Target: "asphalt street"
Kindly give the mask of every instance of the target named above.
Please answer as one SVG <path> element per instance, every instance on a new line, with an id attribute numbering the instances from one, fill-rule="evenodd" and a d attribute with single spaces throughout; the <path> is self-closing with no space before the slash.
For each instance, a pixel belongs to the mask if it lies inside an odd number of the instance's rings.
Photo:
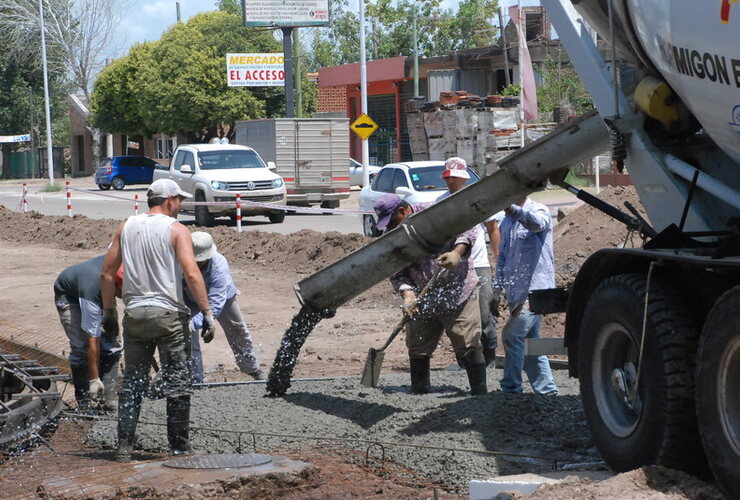
<path id="1" fill-rule="evenodd" d="M 101 192 L 92 182 L 91 178 L 72 179 L 72 213 L 98 219 L 105 218 L 117 220 L 123 220 L 134 213 L 135 194 L 139 194 L 139 212 L 146 211 L 146 186 L 130 186 L 121 191 L 110 190 Z M 256 230 L 286 234 L 290 234 L 303 229 L 310 229 L 322 232 L 335 231 L 345 234 L 362 232 L 361 215 L 357 213 L 299 213 L 287 215 L 283 223 L 272 224 L 265 216 L 244 216 L 242 222 L 242 231 Z M 46 182 L 38 179 L 28 181 L 28 211 L 33 210 L 47 215 L 67 215 L 65 190 L 51 193 L 41 192 Z M 551 215 L 555 216 L 558 208 L 578 206 L 581 202 L 564 190 L 549 190 L 544 192 L 533 194 L 534 198 L 550 207 Z M 0 184 L 0 204 L 12 210 L 21 211 L 22 181 L 5 181 Z M 358 210 L 359 190 L 355 187 L 348 199 L 341 202 L 340 210 Z M 194 224 L 194 216 L 181 213 L 178 219 L 185 224 Z M 236 227 L 235 223 L 228 218 L 218 218 L 216 224 Z M 57 181 L 64 185 L 64 180 Z"/>

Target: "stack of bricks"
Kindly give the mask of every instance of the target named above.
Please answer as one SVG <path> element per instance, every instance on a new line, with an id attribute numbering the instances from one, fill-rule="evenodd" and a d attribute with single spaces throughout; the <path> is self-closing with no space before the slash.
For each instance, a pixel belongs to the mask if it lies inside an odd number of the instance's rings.
<path id="1" fill-rule="evenodd" d="M 340 111 L 345 112 L 347 108 L 347 92 L 345 86 L 333 86 L 331 87 L 318 87 L 318 112 L 333 112 Z"/>

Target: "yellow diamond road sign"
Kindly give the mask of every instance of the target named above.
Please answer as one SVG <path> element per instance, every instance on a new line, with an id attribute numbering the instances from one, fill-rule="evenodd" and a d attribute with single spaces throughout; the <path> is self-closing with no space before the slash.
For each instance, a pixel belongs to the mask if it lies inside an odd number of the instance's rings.
<path id="1" fill-rule="evenodd" d="M 367 114 L 363 113 L 350 125 L 350 128 L 359 136 L 364 140 L 367 140 L 378 128 L 378 124 L 371 119 Z"/>

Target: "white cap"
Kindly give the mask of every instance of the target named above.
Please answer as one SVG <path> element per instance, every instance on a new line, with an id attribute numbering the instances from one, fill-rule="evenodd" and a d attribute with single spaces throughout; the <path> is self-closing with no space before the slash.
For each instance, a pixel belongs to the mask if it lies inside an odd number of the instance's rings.
<path id="1" fill-rule="evenodd" d="M 191 198 L 192 195 L 180 189 L 179 185 L 174 181 L 170 179 L 158 179 L 149 186 L 147 193 L 147 198 L 167 198 L 174 196 L 185 198 Z"/>
<path id="2" fill-rule="evenodd" d="M 457 177 L 465 179 L 470 179 L 470 176 L 468 172 L 467 167 L 466 161 L 462 158 L 458 157 L 451 157 L 446 160 L 445 165 L 445 170 L 443 173 L 443 178 L 453 177 Z"/>
<path id="3" fill-rule="evenodd" d="M 217 252 L 217 247 L 211 235 L 205 232 L 193 232 L 191 236 L 193 244 L 193 249 L 196 262 L 202 262 L 211 258 Z"/>

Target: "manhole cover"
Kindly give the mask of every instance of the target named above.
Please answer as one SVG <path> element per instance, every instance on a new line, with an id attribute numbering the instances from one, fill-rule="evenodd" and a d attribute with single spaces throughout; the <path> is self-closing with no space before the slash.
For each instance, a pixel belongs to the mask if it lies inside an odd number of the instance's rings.
<path id="1" fill-rule="evenodd" d="M 266 464 L 272 462 L 272 457 L 266 455 L 256 454 L 212 454 L 208 455 L 195 455 L 178 458 L 165 461 L 163 465 L 171 468 L 194 469 L 214 469 L 251 467 Z"/>

